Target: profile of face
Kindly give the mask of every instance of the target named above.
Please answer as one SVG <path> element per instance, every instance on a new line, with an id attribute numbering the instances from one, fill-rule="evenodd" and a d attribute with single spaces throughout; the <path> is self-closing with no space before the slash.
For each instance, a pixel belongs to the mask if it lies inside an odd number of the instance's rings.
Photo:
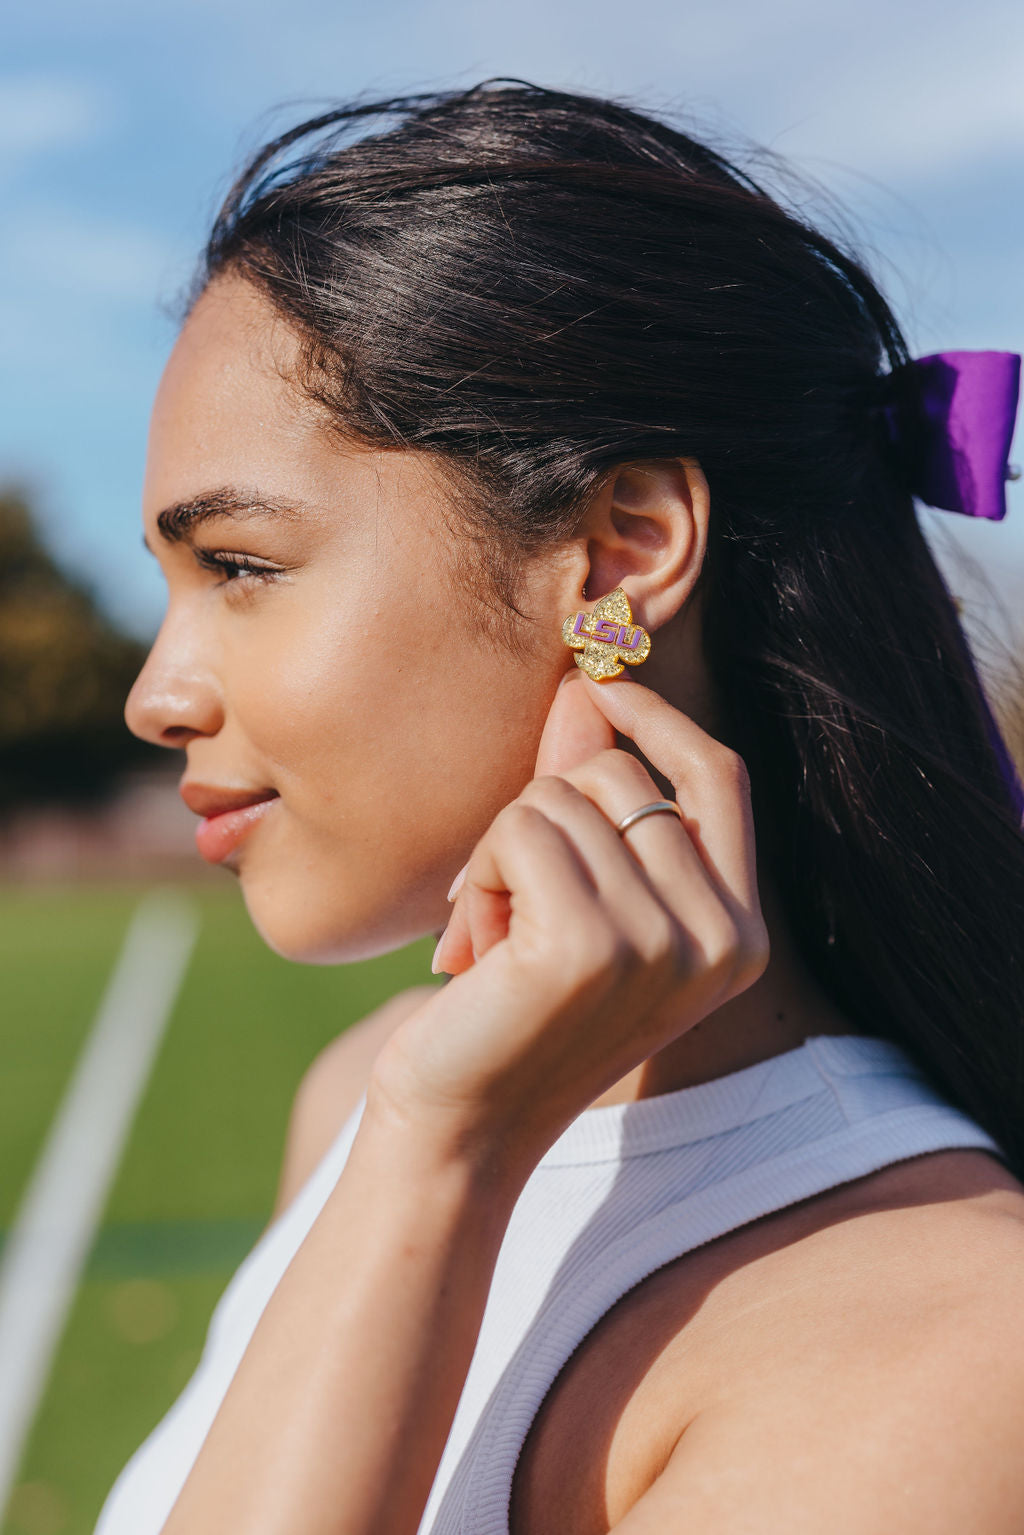
<path id="1" fill-rule="evenodd" d="M 144 535 L 168 582 L 164 623 L 126 704 L 126 722 L 140 738 L 185 752 L 182 795 L 204 819 L 198 838 L 203 855 L 236 872 L 253 924 L 270 947 L 289 958 L 314 963 L 346 962 L 389 951 L 445 925 L 449 884 L 494 816 L 533 776 L 538 744 L 559 680 L 574 665 L 560 628 L 590 582 L 592 598 L 624 582 L 639 622 L 654 628 L 679 612 L 700 568 L 706 525 L 706 483 L 695 464 L 667 460 L 662 473 L 625 471 L 596 502 L 578 537 L 529 561 L 517 600 L 535 622 L 524 629 L 524 655 L 509 649 L 471 579 L 479 554 L 453 518 L 441 477 L 426 454 L 344 444 L 291 379 L 299 342 L 289 326 L 251 285 L 236 277 L 219 277 L 202 294 L 181 330 L 163 373 L 152 411 L 143 494 Z"/>

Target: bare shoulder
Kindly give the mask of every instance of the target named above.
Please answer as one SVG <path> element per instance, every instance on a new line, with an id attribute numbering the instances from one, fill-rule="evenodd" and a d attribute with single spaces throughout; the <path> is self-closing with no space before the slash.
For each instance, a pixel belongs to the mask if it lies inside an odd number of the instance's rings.
<path id="1" fill-rule="evenodd" d="M 980 1149 L 932 1152 L 887 1167 L 756 1220 L 665 1265 L 634 1288 L 602 1318 L 555 1382 L 529 1433 L 513 1489 L 513 1535 L 539 1535 L 570 1526 L 581 1535 L 641 1535 L 678 1527 L 699 1535 L 745 1530 L 872 1535 L 878 1530 L 1020 1535 L 1024 1505 L 1024 1306 L 1024 1188 L 997 1159 Z"/>
<path id="2" fill-rule="evenodd" d="M 375 1058 L 389 1036 L 422 1001 L 437 991 L 437 983 L 411 987 L 397 994 L 320 1049 L 302 1077 L 294 1099 L 288 1127 L 281 1172 L 272 1218 L 276 1218 L 291 1202 L 326 1153 L 367 1086 Z"/>
<path id="3" fill-rule="evenodd" d="M 868 1535 L 878 1529 L 934 1535 L 1018 1535 L 1024 1524 L 1024 1307 L 1024 1189 L 999 1161 L 980 1150 L 925 1155 L 863 1180 L 832 1208 L 835 1218 L 806 1230 L 789 1245 L 753 1258 L 749 1272 L 736 1274 L 732 1307 L 720 1296 L 717 1323 L 733 1312 L 732 1340 L 717 1334 L 727 1367 L 679 1435 L 662 1471 L 614 1529 L 633 1535 L 665 1528 L 668 1517 L 698 1535 L 757 1527 L 759 1533 L 828 1529 L 836 1535 Z"/>
<path id="4" fill-rule="evenodd" d="M 954 1368 L 962 1342 L 969 1337 L 978 1348 L 1009 1342 L 1007 1326 L 1024 1348 L 1024 1309 L 1019 1304 L 1024 1271 L 1024 1188 L 999 1160 L 982 1149 L 963 1149 L 924 1154 L 890 1166 L 760 1221 L 738 1234 L 732 1252 L 721 1250 L 717 1278 L 701 1318 L 713 1333 L 717 1322 L 731 1316 L 736 1346 L 729 1389 L 742 1396 L 747 1366 L 773 1358 L 778 1379 L 789 1369 L 797 1379 L 827 1353 L 834 1369 L 896 1358 L 925 1342 L 933 1357 Z"/>

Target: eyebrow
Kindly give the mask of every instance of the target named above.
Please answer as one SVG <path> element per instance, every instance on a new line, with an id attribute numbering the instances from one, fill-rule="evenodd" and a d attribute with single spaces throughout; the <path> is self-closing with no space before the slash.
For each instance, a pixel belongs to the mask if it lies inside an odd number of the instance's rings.
<path id="1" fill-rule="evenodd" d="M 213 519 L 268 517 L 295 520 L 310 510 L 303 502 L 280 496 L 271 496 L 241 487 L 228 485 L 198 493 L 194 496 L 171 504 L 160 511 L 156 519 L 156 526 L 163 539 L 171 543 L 189 543 L 198 527 Z M 148 537 L 143 535 L 143 544 L 152 552 Z"/>

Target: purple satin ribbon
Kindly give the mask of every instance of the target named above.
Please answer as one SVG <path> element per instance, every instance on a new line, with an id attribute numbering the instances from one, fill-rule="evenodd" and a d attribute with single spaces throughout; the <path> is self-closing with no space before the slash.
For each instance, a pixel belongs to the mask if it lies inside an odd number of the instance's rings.
<path id="1" fill-rule="evenodd" d="M 1005 485 L 1020 391 L 1021 354 L 993 351 L 950 351 L 914 359 L 885 378 L 894 399 L 882 411 L 890 442 L 905 470 L 911 494 L 930 506 L 1000 521 L 1006 514 Z"/>
<path id="2" fill-rule="evenodd" d="M 921 357 L 887 375 L 882 386 L 891 395 L 882 412 L 891 445 L 903 469 L 910 492 L 928 506 L 1001 521 L 1007 513 L 1005 483 L 1010 477 L 1008 459 L 1019 401 L 1021 354 L 993 351 L 952 351 Z M 968 660 L 975 675 L 989 739 L 1008 787 L 1020 825 L 1024 826 L 1024 786 L 1003 738 L 969 651 Z"/>

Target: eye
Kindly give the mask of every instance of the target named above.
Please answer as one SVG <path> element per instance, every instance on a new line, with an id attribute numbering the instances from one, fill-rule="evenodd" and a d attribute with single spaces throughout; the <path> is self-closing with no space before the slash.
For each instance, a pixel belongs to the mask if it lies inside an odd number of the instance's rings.
<path id="1" fill-rule="evenodd" d="M 204 568 L 222 573 L 223 577 L 221 584 L 228 584 L 244 576 L 260 581 L 270 581 L 282 573 L 280 568 L 253 556 L 218 550 L 212 550 L 195 547 L 193 552 L 198 563 Z"/>

